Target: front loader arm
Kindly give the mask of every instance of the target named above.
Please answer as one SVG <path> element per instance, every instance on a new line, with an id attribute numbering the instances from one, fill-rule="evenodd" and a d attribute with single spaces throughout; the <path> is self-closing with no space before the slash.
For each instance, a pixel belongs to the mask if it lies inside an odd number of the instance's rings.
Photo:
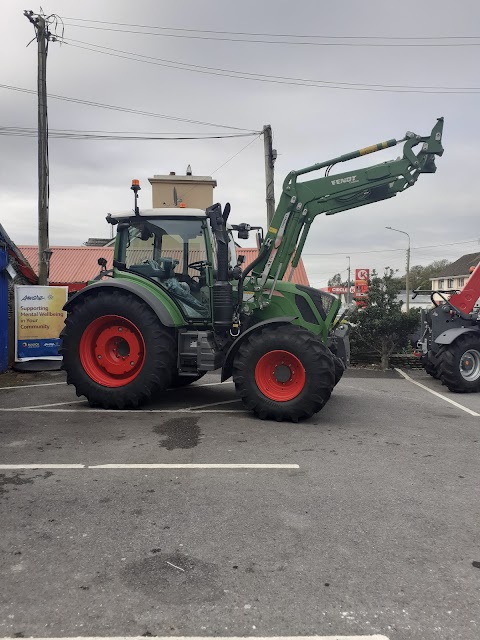
<path id="1" fill-rule="evenodd" d="M 260 251 L 261 259 L 254 267 L 252 275 L 258 286 L 262 288 L 268 278 L 275 280 L 283 278 L 291 258 L 294 269 L 297 265 L 311 225 L 315 217 L 323 213 L 329 215 L 393 197 L 398 193 L 414 185 L 421 173 L 432 173 L 436 172 L 435 155 L 441 156 L 443 152 L 442 144 L 443 118 L 439 118 L 430 135 L 422 137 L 410 132 L 401 140 L 388 140 L 297 171 L 290 172 L 284 182 L 280 201 Z M 330 176 L 329 171 L 332 166 L 371 153 L 394 146 L 405 140 L 402 158 L 369 167 Z M 326 168 L 325 177 L 298 183 L 298 176 Z M 416 155 L 413 150 L 420 143 L 424 143 Z"/>

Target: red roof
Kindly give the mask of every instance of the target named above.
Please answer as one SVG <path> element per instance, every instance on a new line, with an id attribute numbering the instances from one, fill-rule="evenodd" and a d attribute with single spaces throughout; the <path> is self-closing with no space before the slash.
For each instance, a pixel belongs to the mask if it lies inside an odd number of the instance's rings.
<path id="1" fill-rule="evenodd" d="M 96 276 L 99 272 L 98 258 L 104 257 L 107 261 L 107 268 L 112 268 L 113 252 L 113 247 L 67 246 L 51 246 L 52 255 L 50 263 L 50 269 L 49 280 L 52 285 L 83 285 Z M 38 258 L 38 248 L 34 246 L 20 246 L 19 248 L 36 273 L 37 272 Z M 309 285 L 308 277 L 301 259 L 294 272 L 291 282 L 295 284 Z M 258 254 L 257 248 L 245 248 L 237 247 L 237 255 L 245 255 L 245 266 L 255 259 Z M 290 268 L 288 268 L 284 280 L 288 279 Z M 71 290 L 81 288 L 70 286 Z"/>
<path id="2" fill-rule="evenodd" d="M 300 260 L 294 272 L 291 281 L 294 284 L 298 284 L 306 286 L 309 286 L 309 280 L 302 260 Z M 258 254 L 257 248 L 253 247 L 245 248 L 237 247 L 237 255 L 245 255 L 245 261 L 244 266 L 246 266 L 256 258 Z M 288 282 L 288 277 L 290 273 L 290 264 L 284 276 L 283 280 Z"/>
<path id="3" fill-rule="evenodd" d="M 112 268 L 113 252 L 113 247 L 59 246 L 50 247 L 52 254 L 50 265 L 49 282 L 53 285 L 61 285 L 84 284 L 95 277 L 99 272 L 100 268 L 98 264 L 98 258 L 103 257 L 107 259 L 107 268 Z M 38 269 L 38 246 L 21 246 L 19 248 L 36 273 Z"/>

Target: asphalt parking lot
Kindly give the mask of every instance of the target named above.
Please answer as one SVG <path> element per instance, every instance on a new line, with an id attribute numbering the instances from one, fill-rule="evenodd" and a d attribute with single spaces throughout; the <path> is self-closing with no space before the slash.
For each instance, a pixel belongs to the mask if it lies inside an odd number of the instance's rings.
<path id="1" fill-rule="evenodd" d="M 65 384 L 62 373 L 0 378 L 0 458 L 1 560 L 0 633 L 3 637 L 154 636 L 379 636 L 395 640 L 415 638 L 478 640 L 480 632 L 480 504 L 479 497 L 480 396 L 453 395 L 423 373 L 372 372 L 348 371 L 323 411 L 301 424 L 261 422 L 241 408 L 231 383 L 220 385 L 217 375 L 207 376 L 193 386 L 169 393 L 163 400 L 137 411 L 94 411 Z"/>

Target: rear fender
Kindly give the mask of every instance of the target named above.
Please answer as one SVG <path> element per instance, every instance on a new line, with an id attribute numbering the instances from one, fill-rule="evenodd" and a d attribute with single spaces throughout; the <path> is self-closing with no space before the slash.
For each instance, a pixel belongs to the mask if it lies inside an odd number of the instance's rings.
<path id="1" fill-rule="evenodd" d="M 92 284 L 81 290 L 70 298 L 62 309 L 69 312 L 79 303 L 83 302 L 88 296 L 97 294 L 99 288 L 106 290 L 112 290 L 112 289 L 124 291 L 131 293 L 148 305 L 156 314 L 162 324 L 167 327 L 173 327 L 177 326 L 163 302 L 155 296 L 148 290 L 138 284 L 126 281 L 112 280 L 114 281 L 103 281 Z"/>
<path id="2" fill-rule="evenodd" d="M 221 381 L 223 382 L 232 376 L 234 358 L 239 347 L 247 336 L 262 328 L 271 325 L 283 325 L 292 323 L 296 319 L 294 316 L 290 317 L 284 316 L 286 317 L 278 317 L 260 322 L 249 328 L 238 337 L 231 345 L 226 355 L 222 369 Z"/>
<path id="3" fill-rule="evenodd" d="M 448 345 L 452 343 L 461 335 L 468 333 L 474 333 L 480 336 L 480 330 L 476 325 L 471 327 L 466 327 L 449 329 L 441 334 L 436 338 L 435 343 L 439 345 Z"/>

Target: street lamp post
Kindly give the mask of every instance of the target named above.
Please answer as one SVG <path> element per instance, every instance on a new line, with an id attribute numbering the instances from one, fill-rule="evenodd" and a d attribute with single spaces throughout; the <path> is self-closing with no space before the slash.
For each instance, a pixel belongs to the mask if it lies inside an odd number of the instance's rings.
<path id="1" fill-rule="evenodd" d="M 348 271 L 347 290 L 346 303 L 348 308 L 350 302 L 350 297 L 351 277 L 351 267 L 350 256 L 345 256 L 348 260 Z"/>
<path id="2" fill-rule="evenodd" d="M 408 237 L 408 245 L 406 253 L 406 310 L 408 313 L 410 306 L 409 301 L 410 289 L 409 285 L 410 259 L 410 237 L 408 233 L 388 226 L 384 228 L 404 234 Z"/>

